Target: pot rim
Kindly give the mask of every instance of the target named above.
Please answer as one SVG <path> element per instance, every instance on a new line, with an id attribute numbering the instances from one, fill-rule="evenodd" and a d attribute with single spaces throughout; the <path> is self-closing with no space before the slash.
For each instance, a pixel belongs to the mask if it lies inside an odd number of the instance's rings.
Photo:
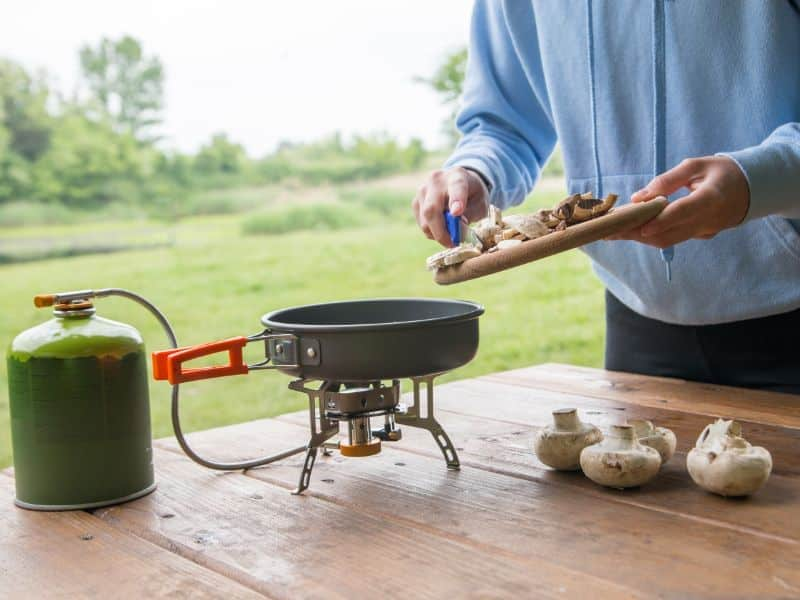
<path id="1" fill-rule="evenodd" d="M 414 297 L 387 297 L 385 298 L 371 298 L 309 304 L 284 308 L 272 311 L 262 316 L 261 323 L 271 331 L 294 333 L 304 333 L 327 332 L 331 333 L 344 332 L 384 331 L 413 328 L 423 326 L 449 324 L 473 320 L 481 316 L 485 311 L 483 306 L 472 301 Z M 280 320 L 281 316 L 291 311 L 347 304 L 369 304 L 392 301 L 410 303 L 439 303 L 444 305 L 459 306 L 464 310 L 460 313 L 439 317 L 400 321 L 335 324 L 316 324 L 285 321 Z"/>

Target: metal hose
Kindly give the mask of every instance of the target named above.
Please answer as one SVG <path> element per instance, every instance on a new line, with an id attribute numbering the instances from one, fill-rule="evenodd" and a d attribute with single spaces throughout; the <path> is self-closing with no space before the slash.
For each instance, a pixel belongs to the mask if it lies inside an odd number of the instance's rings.
<path id="1" fill-rule="evenodd" d="M 244 470 L 268 464 L 294 455 L 303 452 L 307 449 L 305 445 L 272 455 L 250 460 L 238 462 L 218 462 L 206 459 L 198 455 L 189 445 L 185 438 L 180 424 L 179 405 L 179 384 L 174 384 L 172 388 L 171 397 L 171 416 L 174 433 L 180 447 L 193 461 L 208 468 L 219 470 Z M 162 327 L 172 347 L 177 349 L 178 343 L 174 331 L 167 318 L 155 305 L 139 294 L 120 288 L 106 288 L 91 292 L 94 297 L 118 296 L 126 298 L 135 302 L 147 309 L 158 321 Z"/>

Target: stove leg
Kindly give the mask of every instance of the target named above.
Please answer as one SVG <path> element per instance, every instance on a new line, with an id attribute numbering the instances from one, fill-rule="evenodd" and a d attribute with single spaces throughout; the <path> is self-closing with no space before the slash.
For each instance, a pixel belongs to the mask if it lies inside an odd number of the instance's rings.
<path id="1" fill-rule="evenodd" d="M 460 470 L 460 462 L 455 449 L 448 435 L 435 419 L 431 419 L 431 427 L 428 428 L 441 451 L 447 463 L 448 469 L 456 470 Z"/>
<path id="2" fill-rule="evenodd" d="M 309 446 L 306 451 L 305 461 L 300 476 L 297 488 L 292 491 L 292 495 L 299 495 L 309 487 L 311 474 L 317 455 L 317 446 Z"/>
<path id="3" fill-rule="evenodd" d="M 311 434 L 311 438 L 307 445 L 304 463 L 299 479 L 297 488 L 291 492 L 295 495 L 299 495 L 309 487 L 311 474 L 317 457 L 318 449 L 322 446 L 324 455 L 330 455 L 324 443 L 339 432 L 338 423 L 326 418 L 323 403 L 323 394 L 331 384 L 325 380 L 317 390 L 304 387 L 304 380 L 295 380 L 289 384 L 290 389 L 306 392 L 309 399 L 309 415 Z M 319 413 L 319 422 L 316 418 Z"/>
<path id="4" fill-rule="evenodd" d="M 433 381 L 437 374 L 412 378 L 413 388 L 414 405 L 409 407 L 404 415 L 396 415 L 397 422 L 406 425 L 426 429 L 430 432 L 445 458 L 448 468 L 454 470 L 460 469 L 460 462 L 456 450 L 447 434 L 434 416 L 433 395 Z M 425 415 L 421 416 L 420 412 L 421 404 L 421 383 L 425 383 L 426 389 Z"/>

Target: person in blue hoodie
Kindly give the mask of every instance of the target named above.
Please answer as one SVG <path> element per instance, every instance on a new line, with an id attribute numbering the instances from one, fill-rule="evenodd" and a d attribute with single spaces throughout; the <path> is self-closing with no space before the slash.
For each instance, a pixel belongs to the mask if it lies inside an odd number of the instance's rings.
<path id="1" fill-rule="evenodd" d="M 522 202 L 534 186 L 557 141 L 562 145 L 568 192 L 618 193 L 622 202 L 645 202 L 660 194 L 668 196 L 671 204 L 653 221 L 614 240 L 604 240 L 583 247 L 606 290 L 606 368 L 733 385 L 800 393 L 800 9 L 796 0 L 701 2 L 690 0 L 477 0 L 473 12 L 468 63 L 458 127 L 463 136 L 442 170 L 432 172 L 413 201 L 414 213 L 424 234 L 448 247 L 451 243 L 441 215 L 445 208 L 472 221 L 483 218 L 490 203 L 502 209 Z"/>

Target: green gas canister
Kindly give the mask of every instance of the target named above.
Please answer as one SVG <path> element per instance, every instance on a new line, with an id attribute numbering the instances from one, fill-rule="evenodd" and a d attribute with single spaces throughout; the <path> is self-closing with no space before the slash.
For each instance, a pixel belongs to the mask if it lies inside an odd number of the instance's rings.
<path id="1" fill-rule="evenodd" d="M 44 510 L 82 509 L 118 503 L 145 495 L 155 489 L 152 456 L 146 356 L 142 337 L 136 329 L 128 325 L 97 316 L 89 294 L 74 293 L 69 299 L 58 296 L 36 296 L 36 306 L 54 306 L 53 318 L 18 335 L 11 343 L 7 355 L 12 444 L 16 486 L 16 504 L 24 508 Z"/>

